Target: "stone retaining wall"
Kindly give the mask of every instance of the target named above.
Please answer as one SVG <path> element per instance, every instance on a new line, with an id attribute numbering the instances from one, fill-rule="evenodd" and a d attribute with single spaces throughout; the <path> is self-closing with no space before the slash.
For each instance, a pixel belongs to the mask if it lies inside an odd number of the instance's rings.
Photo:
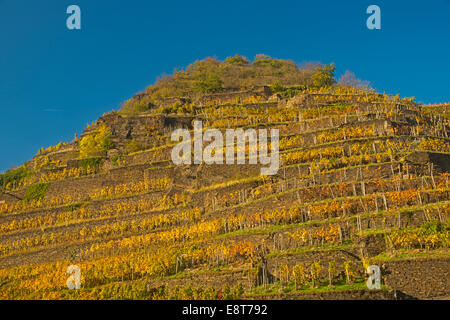
<path id="1" fill-rule="evenodd" d="M 435 297 L 450 295 L 450 280 L 449 276 L 450 268 L 450 258 L 428 258 L 426 259 L 419 259 L 403 260 L 385 262 L 382 268 L 382 276 L 385 284 L 412 297 L 422 299 L 429 299 Z"/>

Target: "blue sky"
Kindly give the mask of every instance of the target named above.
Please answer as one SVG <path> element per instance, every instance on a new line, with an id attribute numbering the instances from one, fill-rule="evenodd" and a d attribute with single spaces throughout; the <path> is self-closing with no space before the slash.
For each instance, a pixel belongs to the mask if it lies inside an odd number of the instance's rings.
<path id="1" fill-rule="evenodd" d="M 259 52 L 278 58 L 292 59 L 300 64 L 307 61 L 335 62 L 337 78 L 348 69 L 355 72 L 358 77 L 370 81 L 378 91 L 415 97 L 424 103 L 450 101 L 449 79 L 450 71 L 450 0 L 410 1 L 320 1 L 262 1 L 229 0 L 225 1 L 185 1 L 42 0 L 38 1 L 0 0 L 0 171 L 19 165 L 33 156 L 39 148 L 55 144 L 61 141 L 71 141 L 76 133 L 81 134 L 87 123 L 95 120 L 105 112 L 119 108 L 120 103 L 155 81 L 157 76 L 185 66 L 198 59 L 211 56 L 221 59 L 238 53 L 252 59 Z M 81 30 L 67 30 L 66 25 L 66 7 L 76 3 L 81 9 Z M 381 30 L 367 30 L 366 25 L 366 7 L 376 3 L 381 9 Z"/>

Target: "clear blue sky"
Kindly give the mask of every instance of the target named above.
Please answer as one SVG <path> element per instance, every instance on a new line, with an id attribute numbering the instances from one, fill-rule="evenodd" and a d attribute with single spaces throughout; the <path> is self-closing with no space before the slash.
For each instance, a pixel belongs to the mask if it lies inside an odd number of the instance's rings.
<path id="1" fill-rule="evenodd" d="M 42 0 L 38 1 L 0 0 L 0 171 L 22 163 L 32 157 L 41 146 L 53 145 L 61 141 L 72 141 L 75 132 L 80 134 L 88 122 L 94 121 L 105 112 L 118 108 L 120 103 L 155 81 L 159 74 L 172 72 L 175 67 L 183 67 L 196 60 L 213 55 L 221 59 L 238 53 L 252 59 L 259 52 L 277 58 L 287 58 L 297 62 L 316 61 L 336 64 L 338 77 L 348 69 L 362 79 L 369 80 L 377 90 L 404 96 L 415 96 L 419 101 L 428 103 L 450 101 L 449 79 L 450 71 L 450 0 L 408 1 L 359 0 L 355 1 L 283 1 L 234 1 L 184 1 Z M 82 30 L 69 31 L 66 27 L 66 7 L 72 4 L 80 5 L 82 15 Z M 371 30 L 366 29 L 366 8 L 372 4 L 380 5 L 382 30 Z"/>

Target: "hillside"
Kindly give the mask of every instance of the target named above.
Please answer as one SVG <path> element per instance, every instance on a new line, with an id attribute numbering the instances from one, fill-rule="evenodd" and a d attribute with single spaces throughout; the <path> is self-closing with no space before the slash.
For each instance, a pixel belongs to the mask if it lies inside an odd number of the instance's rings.
<path id="1" fill-rule="evenodd" d="M 221 62 L 213 59 L 203 60 L 163 78 L 125 102 L 121 110 L 106 113 L 72 141 L 41 149 L 35 157 L 21 166 L 0 175 L 0 298 L 7 299 L 392 299 L 414 298 L 437 299 L 450 297 L 450 263 L 448 215 L 450 211 L 448 173 L 450 169 L 449 104 L 423 106 L 408 98 L 378 93 L 371 89 L 339 85 L 333 80 L 334 66 L 311 66 L 300 69 L 292 62 L 259 55 L 252 63 L 239 55 Z M 201 120 L 205 129 L 214 128 L 224 132 L 229 128 L 278 129 L 280 166 L 276 176 L 260 175 L 261 164 L 173 164 L 170 154 L 175 143 L 170 138 L 174 128 L 185 128 L 193 132 L 193 120 Z M 364 269 L 373 263 L 381 268 L 382 288 L 368 291 Z M 78 265 L 81 271 L 81 290 L 69 290 L 66 286 L 68 265 Z"/>

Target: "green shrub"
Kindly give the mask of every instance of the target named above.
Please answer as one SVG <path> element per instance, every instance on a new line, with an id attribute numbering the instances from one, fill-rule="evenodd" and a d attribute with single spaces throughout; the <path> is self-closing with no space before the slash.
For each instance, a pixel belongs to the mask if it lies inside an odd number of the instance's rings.
<path id="1" fill-rule="evenodd" d="M 253 65 L 258 66 L 268 66 L 274 68 L 281 68 L 283 64 L 282 62 L 276 59 L 275 59 L 263 54 L 258 54 L 253 62 Z"/>
<path id="2" fill-rule="evenodd" d="M 87 172 L 89 168 L 95 172 L 98 172 L 100 168 L 100 166 L 102 162 L 102 158 L 98 157 L 94 157 L 92 158 L 88 158 L 84 159 L 80 162 L 80 166 L 83 170 L 86 175 Z"/>
<path id="3" fill-rule="evenodd" d="M 110 138 L 111 133 L 109 127 L 105 123 L 101 123 L 96 131 L 94 131 L 89 134 L 81 139 L 80 144 L 80 158 L 88 158 L 92 157 L 105 156 L 107 151 L 113 147 L 113 144 Z"/>
<path id="4" fill-rule="evenodd" d="M 15 169 L 11 169 L 6 172 L 2 174 L 0 174 L 0 188 L 3 189 L 17 186 L 18 184 L 26 178 L 31 175 L 31 172 L 24 166 L 22 166 Z"/>
<path id="5" fill-rule="evenodd" d="M 250 63 L 248 59 L 245 57 L 241 56 L 237 54 L 235 56 L 231 57 L 227 57 L 224 62 L 227 64 L 234 65 L 247 65 Z"/>
<path id="6" fill-rule="evenodd" d="M 420 227 L 421 231 L 422 234 L 426 235 L 430 235 L 443 233 L 450 229 L 450 227 L 447 226 L 438 221 L 432 221 L 425 224 Z"/>
<path id="7" fill-rule="evenodd" d="M 219 76 L 218 74 L 210 72 L 202 72 L 198 77 L 198 78 L 194 83 L 194 90 L 199 92 L 202 93 L 213 93 L 218 91 L 222 88 L 222 84 L 223 82 Z"/>
<path id="8" fill-rule="evenodd" d="M 316 87 L 327 87 L 333 85 L 335 82 L 334 77 L 335 67 L 333 63 L 329 64 L 331 65 L 324 65 L 320 67 L 316 67 L 314 75 L 312 77 L 313 85 Z"/>
<path id="9" fill-rule="evenodd" d="M 24 198 L 25 201 L 39 200 L 43 199 L 45 195 L 49 185 L 49 183 L 38 183 L 32 185 L 27 188 Z"/>
<path id="10" fill-rule="evenodd" d="M 288 99 L 292 98 L 307 89 L 307 86 L 301 85 L 299 86 L 295 86 L 287 88 L 286 88 L 281 92 L 279 92 L 280 96 L 283 98 Z"/>
<path id="11" fill-rule="evenodd" d="M 279 80 L 277 80 L 272 83 L 271 88 L 272 92 L 275 93 L 281 92 L 286 89 L 284 87 Z"/>

